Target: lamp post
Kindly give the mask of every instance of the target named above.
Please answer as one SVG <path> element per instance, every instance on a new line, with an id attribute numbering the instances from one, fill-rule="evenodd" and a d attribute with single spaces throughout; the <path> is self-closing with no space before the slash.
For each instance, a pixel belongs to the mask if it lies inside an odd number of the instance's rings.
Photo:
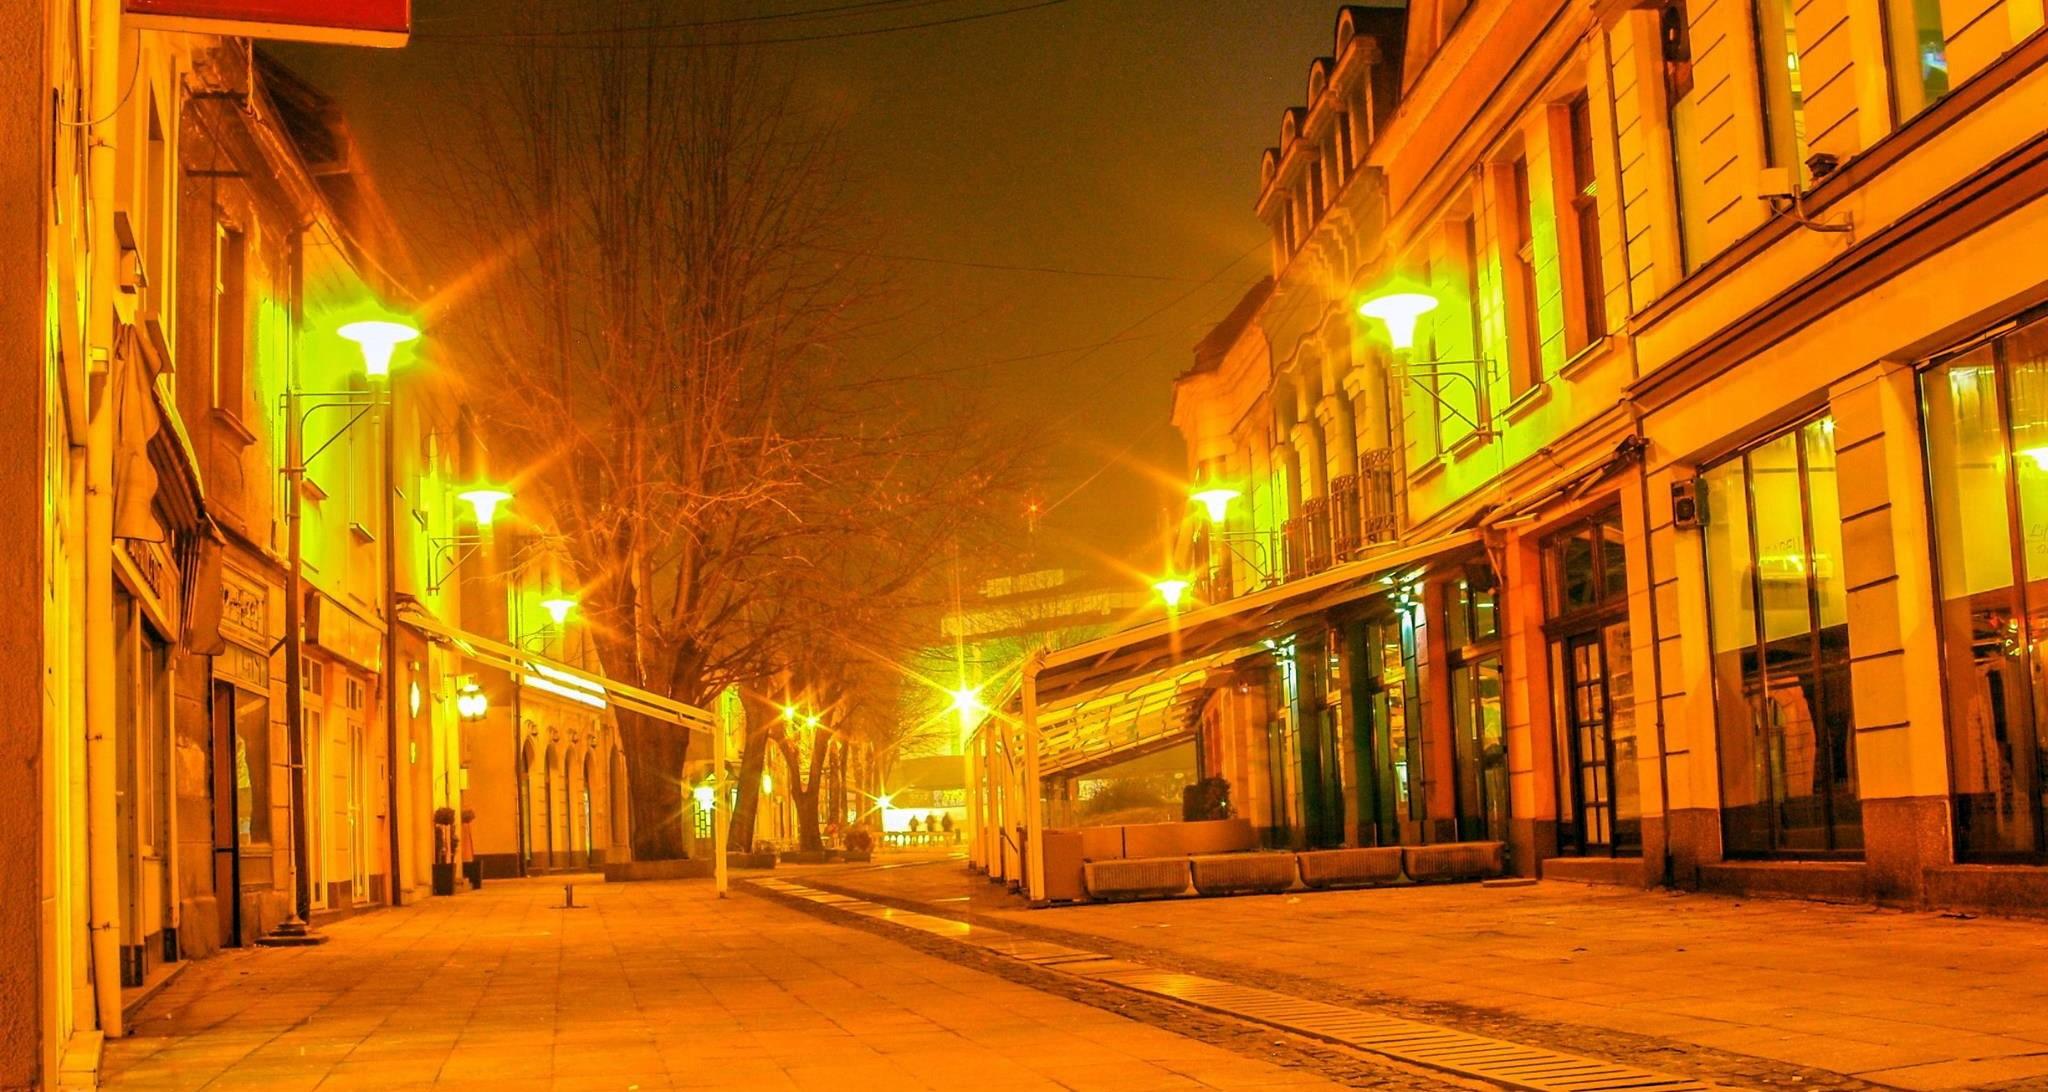
<path id="1" fill-rule="evenodd" d="M 1391 370 L 1396 377 L 1412 380 L 1439 406 L 1465 422 L 1477 438 L 1491 438 L 1493 430 L 1479 421 L 1479 409 L 1485 402 L 1484 388 L 1491 378 L 1492 362 L 1484 357 L 1413 361 L 1416 327 L 1422 318 L 1440 307 L 1439 298 L 1424 289 L 1398 280 L 1363 300 L 1355 307 L 1358 315 L 1382 323 L 1398 364 Z M 1469 413 L 1444 399 L 1440 387 L 1446 379 L 1465 384 L 1472 392 L 1473 412 Z"/>
<path id="2" fill-rule="evenodd" d="M 287 548 L 285 622 L 286 721 L 292 820 L 294 894 L 290 916 L 272 932 L 272 943 L 317 943 L 308 923 L 311 907 L 305 721 L 301 688 L 303 672 L 304 587 L 302 527 L 306 465 L 368 415 L 378 413 L 385 432 L 382 457 L 386 499 L 386 618 L 385 663 L 392 832 L 391 885 L 394 901 L 397 892 L 396 737 L 397 696 L 394 615 L 389 612 L 393 598 L 391 496 L 391 396 L 389 368 L 396 346 L 418 338 L 418 329 L 402 323 L 378 320 L 350 323 L 337 329 L 338 335 L 359 345 L 367 390 L 303 392 L 295 372 L 288 377 L 285 398 L 285 456 Z M 347 421 L 310 453 L 304 452 L 304 428 L 311 413 L 329 408 L 354 410 Z"/>
<path id="3" fill-rule="evenodd" d="M 1258 530 L 1232 531 L 1227 526 L 1231 504 L 1244 496 L 1240 490 L 1224 482 L 1213 481 L 1192 490 L 1188 496 L 1191 501 L 1201 506 L 1209 524 L 1207 534 L 1209 543 L 1222 546 L 1225 557 L 1213 559 L 1218 566 L 1228 566 L 1230 555 L 1241 559 L 1256 573 L 1262 583 L 1269 584 L 1276 580 L 1279 568 L 1272 559 L 1270 536 Z M 1246 544 L 1250 547 L 1249 557 L 1240 547 Z"/>

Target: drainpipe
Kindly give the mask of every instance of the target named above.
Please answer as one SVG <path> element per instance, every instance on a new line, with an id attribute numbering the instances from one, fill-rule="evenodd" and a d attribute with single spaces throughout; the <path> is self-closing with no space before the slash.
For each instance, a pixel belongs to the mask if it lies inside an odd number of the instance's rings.
<path id="1" fill-rule="evenodd" d="M 120 915 L 114 702 L 116 697 L 113 570 L 114 323 L 113 296 L 118 277 L 117 244 L 113 227 L 117 162 L 117 115 L 120 111 L 120 0 L 94 0 L 92 7 L 92 53 L 88 116 L 92 121 L 89 145 L 90 254 L 87 315 L 89 404 L 86 434 L 84 688 L 85 713 L 89 954 L 98 1026 L 108 1039 L 123 1035 L 118 924 Z"/>
<path id="2" fill-rule="evenodd" d="M 382 511 L 384 538 L 382 553 L 385 579 L 384 615 L 385 627 L 383 647 L 387 764 L 388 903 L 393 906 L 403 905 L 403 886 L 401 814 L 401 767 L 410 767 L 410 754 L 399 752 L 399 718 L 404 705 L 400 692 L 401 666 L 396 576 L 398 511 L 395 471 L 396 429 L 395 376 L 386 375 L 383 382 L 381 443 Z"/>

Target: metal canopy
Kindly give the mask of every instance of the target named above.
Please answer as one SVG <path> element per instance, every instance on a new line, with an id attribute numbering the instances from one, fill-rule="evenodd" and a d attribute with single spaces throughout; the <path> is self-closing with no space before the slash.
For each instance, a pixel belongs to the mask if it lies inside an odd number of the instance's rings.
<path id="1" fill-rule="evenodd" d="M 610 704 L 638 714 L 716 736 L 716 718 L 713 713 L 598 674 L 565 665 L 557 661 L 447 625 L 433 618 L 415 603 L 405 603 L 399 610 L 401 621 L 437 640 L 451 645 L 472 659 L 512 673 L 522 680 L 536 680 L 599 694 Z"/>
<path id="2" fill-rule="evenodd" d="M 1466 530 L 1412 545 L 1390 547 L 1310 577 L 1086 642 L 1046 656 L 1036 679 L 1037 699 L 1043 709 L 1062 704 L 1122 682 L 1284 634 L 1300 620 L 1362 597 L 1373 589 L 1368 587 L 1390 572 L 1431 560 L 1447 551 L 1478 542 L 1478 532 Z"/>
<path id="3" fill-rule="evenodd" d="M 1085 698 L 1056 707 L 1041 707 L 1039 717 L 1043 751 L 1041 773 L 1072 775 L 1140 756 L 1194 736 L 1194 724 L 1209 688 L 1212 673 L 1261 650 L 1241 649 L 1158 670 L 1108 691 L 1098 691 Z"/>

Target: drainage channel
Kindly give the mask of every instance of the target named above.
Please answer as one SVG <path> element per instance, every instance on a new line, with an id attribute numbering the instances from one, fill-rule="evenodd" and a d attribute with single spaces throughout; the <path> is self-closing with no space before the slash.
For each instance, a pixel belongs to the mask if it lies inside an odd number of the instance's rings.
<path id="1" fill-rule="evenodd" d="M 989 927 L 880 904 L 786 880 L 763 878 L 747 881 L 766 890 L 900 928 L 917 931 L 1044 968 L 1458 1076 L 1477 1079 L 1528 1092 L 1722 1092 L 1730 1086 L 1534 1047 L 1377 1013 L 1370 1010 L 1331 1004 L 1199 975 L 1170 972 L 1060 944 L 1023 938 Z"/>

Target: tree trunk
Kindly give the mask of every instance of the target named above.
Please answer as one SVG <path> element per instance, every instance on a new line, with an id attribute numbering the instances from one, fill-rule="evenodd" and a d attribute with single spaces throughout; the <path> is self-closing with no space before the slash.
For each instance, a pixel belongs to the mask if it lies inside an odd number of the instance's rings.
<path id="1" fill-rule="evenodd" d="M 766 726 L 753 727 L 754 718 L 749 717 L 749 727 L 743 745 L 738 776 L 737 799 L 732 815 L 728 835 L 728 847 L 735 852 L 751 852 L 754 843 L 756 823 L 759 806 L 761 782 L 769 740 Z"/>
<path id="2" fill-rule="evenodd" d="M 815 783 L 807 788 L 792 788 L 792 797 L 796 808 L 799 833 L 799 848 L 807 853 L 824 849 L 820 831 L 819 814 L 820 785 Z"/>
<path id="3" fill-rule="evenodd" d="M 632 851 L 635 860 L 672 860 L 688 858 L 685 818 L 691 802 L 684 780 L 690 733 L 681 727 L 616 708 L 631 794 L 629 811 Z"/>

